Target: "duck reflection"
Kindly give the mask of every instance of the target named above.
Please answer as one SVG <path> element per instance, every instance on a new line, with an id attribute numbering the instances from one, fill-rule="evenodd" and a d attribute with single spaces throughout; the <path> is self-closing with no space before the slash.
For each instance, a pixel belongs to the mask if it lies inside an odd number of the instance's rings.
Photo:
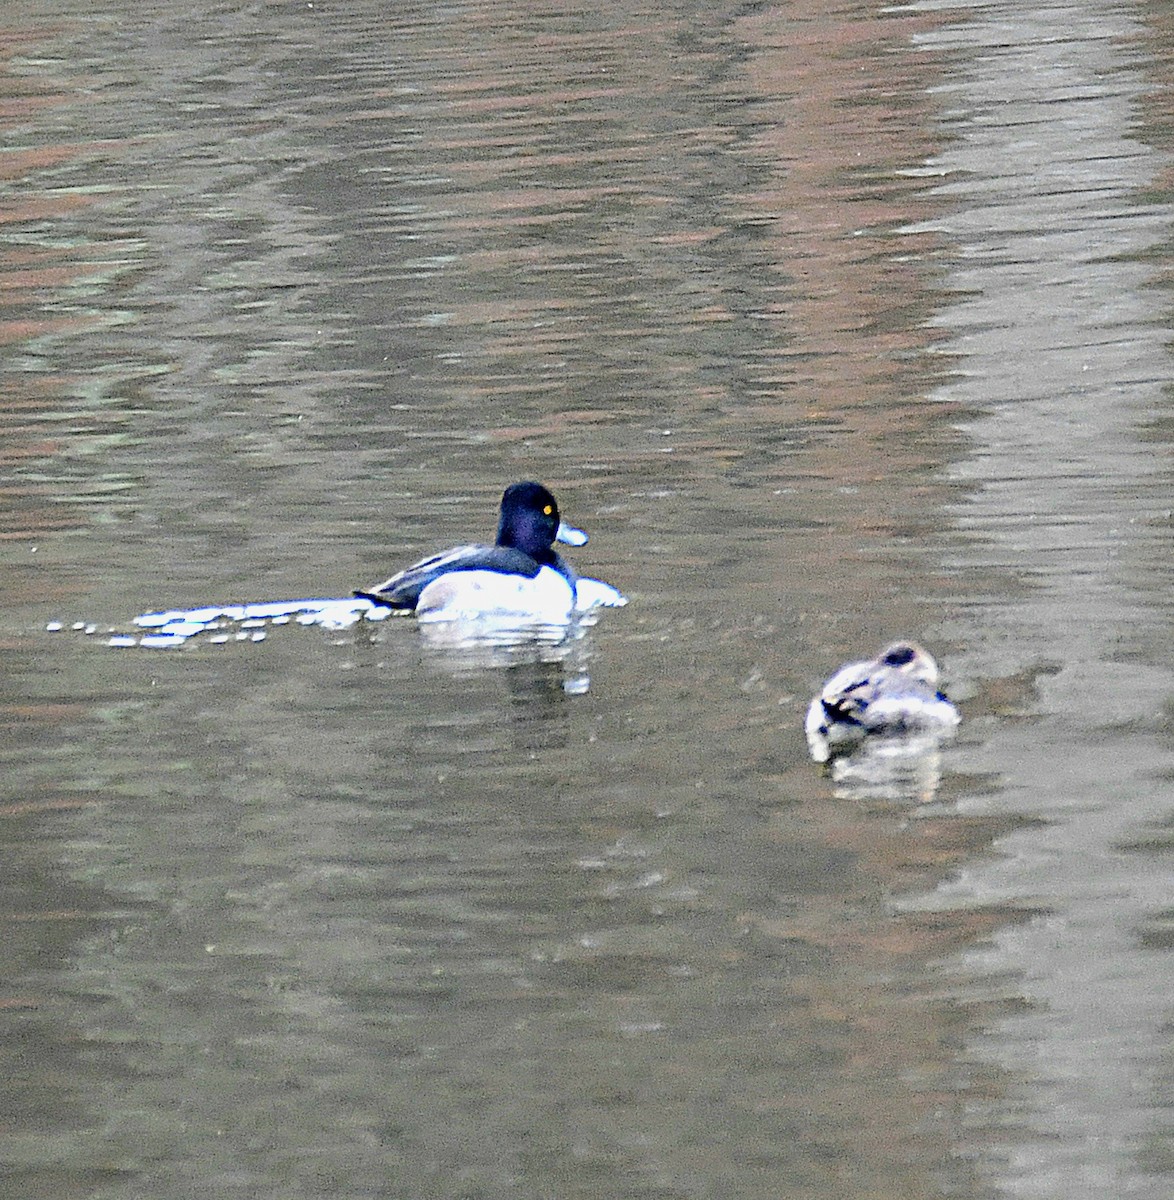
<path id="1" fill-rule="evenodd" d="M 568 697 L 586 693 L 590 688 L 589 662 L 591 651 L 587 626 L 542 630 L 499 627 L 492 631 L 448 623 L 421 626 L 422 641 L 434 666 L 457 675 L 499 671 L 508 689 L 510 717 L 516 745 L 526 750 L 546 749 L 567 744 Z"/>
<path id="2" fill-rule="evenodd" d="M 842 799 L 927 803 L 934 801 L 942 778 L 941 737 L 936 734 L 899 739 L 877 740 L 863 744 L 851 753 L 834 757 L 828 764 L 827 769 L 835 786 L 835 794 Z"/>
<path id="3" fill-rule="evenodd" d="M 509 689 L 510 711 L 518 731 L 523 732 L 522 742 L 534 748 L 563 742 L 567 697 L 584 695 L 591 687 L 589 623 L 576 623 L 570 626 L 526 626 L 457 622 L 419 626 L 421 638 L 433 663 L 454 674 L 500 671 Z"/>

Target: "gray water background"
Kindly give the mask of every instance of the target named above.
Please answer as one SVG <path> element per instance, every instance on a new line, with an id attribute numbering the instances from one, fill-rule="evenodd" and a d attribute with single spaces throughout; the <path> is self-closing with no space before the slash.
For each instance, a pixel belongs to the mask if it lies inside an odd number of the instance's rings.
<path id="1" fill-rule="evenodd" d="M 0 16 L 2 346 L 0 708 L 3 724 L 0 1162 L 7 1194 L 24 1197 L 1030 1197 L 1165 1197 L 1170 1194 L 1171 694 L 1169 327 L 1171 16 L 1164 4 L 823 5 L 374 3 L 13 3 Z M 503 485 L 541 477 L 592 539 L 574 561 L 631 596 L 582 645 L 586 694 L 568 694 L 566 663 L 518 660 L 505 667 L 428 650 L 410 620 L 345 634 L 285 627 L 258 643 L 127 651 L 47 622 L 120 626 L 143 610 L 345 593 L 426 552 L 490 532 Z M 832 780 L 808 762 L 800 728 L 806 699 L 835 665 L 910 633 L 931 645 L 965 714 L 961 736 L 929 773 L 879 786 Z"/>

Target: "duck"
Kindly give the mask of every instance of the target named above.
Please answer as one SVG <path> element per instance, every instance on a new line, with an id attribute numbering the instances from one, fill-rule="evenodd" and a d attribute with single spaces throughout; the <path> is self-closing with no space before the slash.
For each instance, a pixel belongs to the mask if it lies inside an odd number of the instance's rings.
<path id="1" fill-rule="evenodd" d="M 806 715 L 805 730 L 810 751 L 815 762 L 825 762 L 834 755 L 852 752 L 871 737 L 914 737 L 936 742 L 953 731 L 961 719 L 956 708 L 939 688 L 940 676 L 938 665 L 929 652 L 915 642 L 904 640 L 889 644 L 872 660 L 848 663 L 837 670 L 810 704 Z"/>
<path id="2" fill-rule="evenodd" d="M 467 544 L 429 556 L 370 588 L 355 589 L 354 596 L 398 613 L 412 613 L 424 620 L 499 618 L 561 625 L 583 611 L 601 605 L 621 607 L 627 600 L 615 589 L 601 581 L 580 578 L 569 563 L 553 548 L 555 542 L 578 547 L 588 542 L 587 533 L 562 521 L 556 498 L 546 486 L 534 481 L 519 481 L 506 488 L 501 499 L 499 520 L 494 545 Z"/>

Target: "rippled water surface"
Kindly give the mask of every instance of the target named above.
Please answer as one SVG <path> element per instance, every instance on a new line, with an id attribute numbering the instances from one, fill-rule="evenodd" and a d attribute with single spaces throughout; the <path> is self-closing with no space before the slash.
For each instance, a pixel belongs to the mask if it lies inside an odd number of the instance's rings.
<path id="1" fill-rule="evenodd" d="M 808 1200 L 1167 1197 L 1171 1189 L 1172 700 L 1169 260 L 1174 29 L 1160 3 L 654 4 L 288 2 L 195 4 L 12 0 L 0 15 L 0 338 L 0 720 L 3 724 L 0 1177 L 20 1197 L 802 1198 Z M 106 644 L 138 614 L 347 595 L 435 548 L 491 535 L 504 485 L 539 477 L 592 540 L 568 557 L 630 598 L 566 647 L 450 646 L 402 619 L 340 627 L 290 623 L 167 649 Z M 931 645 L 964 716 L 957 741 L 889 772 L 820 772 L 802 741 L 805 703 L 830 671 L 902 635 Z"/>

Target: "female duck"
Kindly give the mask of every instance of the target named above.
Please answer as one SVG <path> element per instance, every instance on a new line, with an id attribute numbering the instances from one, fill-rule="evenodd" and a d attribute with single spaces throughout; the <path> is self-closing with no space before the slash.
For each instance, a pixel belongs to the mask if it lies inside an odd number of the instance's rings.
<path id="1" fill-rule="evenodd" d="M 587 534 L 562 522 L 554 495 L 540 483 L 526 481 L 513 484 L 503 493 L 495 545 L 468 544 L 428 557 L 369 590 L 356 590 L 355 595 L 377 605 L 435 620 L 503 618 L 553 624 L 565 623 L 575 614 L 597 605 L 619 606 L 627 602 L 618 591 L 599 581 L 579 578 L 569 564 L 552 548 L 555 541 L 576 546 L 586 543 Z"/>
<path id="2" fill-rule="evenodd" d="M 916 643 L 901 641 L 888 646 L 874 660 L 844 665 L 830 678 L 808 709 L 804 728 L 814 761 L 825 762 L 835 753 L 846 753 L 870 735 L 921 735 L 937 739 L 953 731 L 960 719 L 956 708 L 938 688 L 940 671 L 931 655 Z"/>

